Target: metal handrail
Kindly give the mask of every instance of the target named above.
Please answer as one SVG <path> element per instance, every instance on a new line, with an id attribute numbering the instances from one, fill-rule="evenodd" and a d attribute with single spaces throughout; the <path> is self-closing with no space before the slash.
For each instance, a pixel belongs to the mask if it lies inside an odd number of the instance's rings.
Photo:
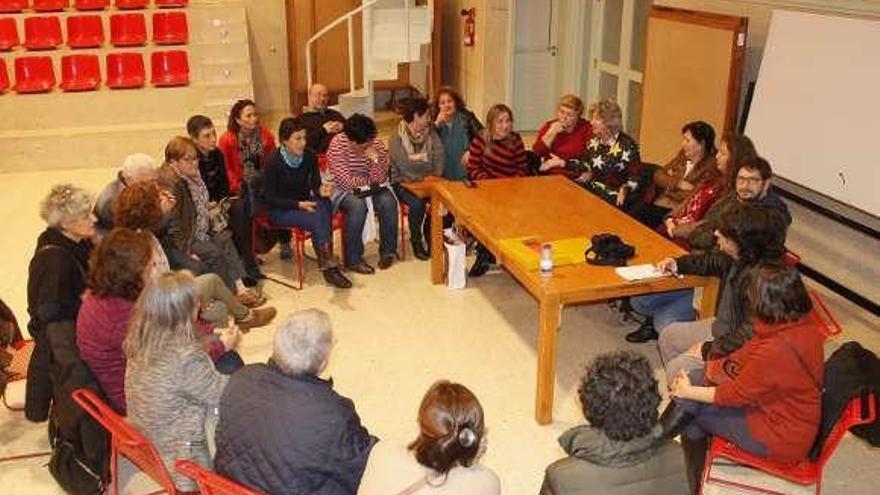
<path id="1" fill-rule="evenodd" d="M 322 36 L 339 25 L 343 22 L 347 23 L 348 50 L 349 68 L 349 91 L 355 90 L 354 61 L 354 35 L 353 20 L 354 16 L 363 12 L 368 8 L 379 2 L 381 0 L 367 0 L 360 6 L 339 17 L 327 25 L 312 36 L 308 40 L 305 47 L 307 80 L 307 88 L 311 88 L 313 83 L 311 49 L 315 41 Z M 407 49 L 407 56 L 409 55 L 410 35 L 410 23 L 409 0 L 403 0 L 405 16 L 405 34 Z M 366 87 L 366 68 L 364 71 L 364 84 Z"/>

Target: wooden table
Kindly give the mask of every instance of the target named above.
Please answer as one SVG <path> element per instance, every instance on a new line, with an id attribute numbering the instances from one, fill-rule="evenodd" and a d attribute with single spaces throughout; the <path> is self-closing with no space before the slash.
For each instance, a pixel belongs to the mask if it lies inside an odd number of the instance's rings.
<path id="1" fill-rule="evenodd" d="M 636 256 L 629 264 L 655 263 L 663 258 L 685 254 L 680 247 L 562 176 L 547 176 L 479 181 L 477 188 L 468 188 L 463 183 L 447 181 L 432 184 L 432 239 L 431 282 L 442 285 L 444 279 L 442 253 L 440 205 L 452 212 L 457 222 L 471 232 L 526 289 L 539 302 L 539 323 L 537 349 L 537 384 L 535 414 L 538 423 L 545 424 L 552 420 L 555 373 L 556 343 L 562 308 L 570 304 L 596 302 L 613 298 L 705 286 L 701 304 L 701 316 L 713 316 L 718 285 L 716 279 L 704 277 L 665 278 L 638 282 L 627 282 L 613 272 L 613 267 L 595 266 L 584 263 L 555 267 L 551 277 L 542 277 L 537 269 L 529 269 L 501 251 L 500 240 L 536 235 L 542 242 L 590 236 L 604 232 L 616 233 L 626 242 L 636 247 Z"/>

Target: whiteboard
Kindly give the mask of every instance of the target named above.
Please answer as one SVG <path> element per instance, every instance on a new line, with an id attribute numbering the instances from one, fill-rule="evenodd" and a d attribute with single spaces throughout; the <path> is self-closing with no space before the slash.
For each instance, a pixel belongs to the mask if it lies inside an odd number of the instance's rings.
<path id="1" fill-rule="evenodd" d="M 880 154 L 877 147 L 880 139 L 880 22 L 850 18 L 826 16 L 774 10 L 746 129 L 761 155 L 768 159 L 777 175 L 873 215 L 880 216 Z"/>

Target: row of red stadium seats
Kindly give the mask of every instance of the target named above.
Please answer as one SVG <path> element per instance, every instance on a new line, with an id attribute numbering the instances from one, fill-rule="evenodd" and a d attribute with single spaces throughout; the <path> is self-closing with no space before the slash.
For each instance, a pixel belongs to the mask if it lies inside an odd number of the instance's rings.
<path id="1" fill-rule="evenodd" d="M 29 8 L 39 12 L 61 11 L 72 6 L 78 10 L 102 10 L 110 6 L 110 0 L 75 0 L 71 2 L 67 0 L 32 0 L 29 6 L 28 0 L 0 0 L 0 13 L 15 13 L 23 11 Z M 114 0 L 113 5 L 119 9 L 143 9 L 149 5 L 150 0 Z M 188 0 L 153 0 L 155 7 L 182 7 L 188 5 Z"/>

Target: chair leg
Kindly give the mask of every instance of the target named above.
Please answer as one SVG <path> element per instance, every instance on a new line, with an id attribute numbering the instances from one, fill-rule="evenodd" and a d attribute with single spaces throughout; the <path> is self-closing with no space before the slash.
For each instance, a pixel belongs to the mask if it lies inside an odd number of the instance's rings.
<path id="1" fill-rule="evenodd" d="M 119 484 L 118 461 L 118 452 L 114 441 L 110 440 L 114 443 L 111 448 L 111 470 L 112 492 L 113 495 L 119 495 Z"/>
<path id="2" fill-rule="evenodd" d="M 402 209 L 400 209 L 399 214 L 399 249 L 398 258 L 405 261 L 407 253 L 405 235 L 406 233 L 405 226 L 407 218 Z"/>
<path id="3" fill-rule="evenodd" d="M 305 262 L 304 247 L 304 240 L 294 233 L 294 239 L 295 257 L 297 265 L 298 290 L 302 290 L 303 286 L 304 262 Z"/>

